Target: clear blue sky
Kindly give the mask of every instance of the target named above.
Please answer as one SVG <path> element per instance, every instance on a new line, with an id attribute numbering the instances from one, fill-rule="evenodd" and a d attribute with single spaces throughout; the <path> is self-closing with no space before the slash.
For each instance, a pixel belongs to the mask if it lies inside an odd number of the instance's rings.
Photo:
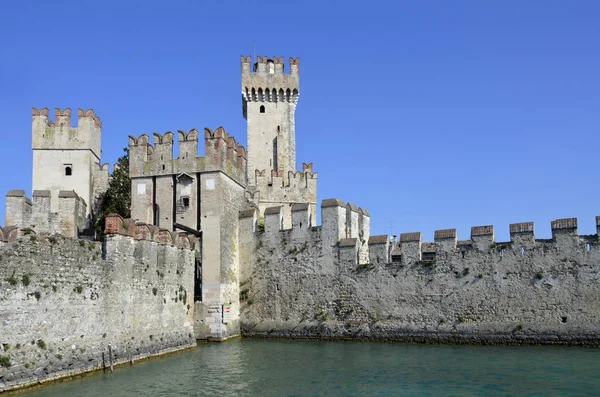
<path id="1" fill-rule="evenodd" d="M 257 55 L 301 57 L 301 95 L 296 114 L 297 157 L 299 164 L 312 161 L 319 174 L 319 200 L 336 197 L 369 209 L 373 234 L 384 234 L 393 220 L 393 233 L 423 231 L 425 240 L 432 241 L 435 229 L 457 228 L 460 240 L 469 238 L 470 226 L 495 224 L 497 241 L 508 240 L 508 223 L 535 221 L 538 238 L 550 237 L 550 220 L 578 216 L 580 234 L 595 234 L 594 215 L 600 215 L 598 175 L 600 128 L 600 3 L 593 1 L 424 1 L 402 2 L 174 1 L 78 1 L 14 1 L 3 3 L 0 13 L 0 156 L 4 168 L 0 181 L 0 215 L 4 212 L 4 193 L 11 189 L 24 189 L 31 194 L 31 107 L 66 108 L 93 108 L 103 121 L 103 162 L 113 163 L 127 144 L 127 135 L 222 126 L 245 144 L 245 121 L 242 116 L 239 55 L 250 55 L 256 39 Z"/>

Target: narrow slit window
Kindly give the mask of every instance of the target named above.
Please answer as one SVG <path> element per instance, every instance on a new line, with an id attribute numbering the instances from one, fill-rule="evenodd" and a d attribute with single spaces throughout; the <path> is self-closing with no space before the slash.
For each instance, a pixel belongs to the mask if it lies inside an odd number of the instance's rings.
<path id="1" fill-rule="evenodd" d="M 525 248 L 523 247 L 521 247 L 521 256 L 524 256 L 525 254 Z"/>
<path id="2" fill-rule="evenodd" d="M 273 157 L 272 161 L 273 165 L 273 169 L 276 171 L 278 171 L 278 150 L 277 139 L 276 137 L 273 141 Z"/>
<path id="3" fill-rule="evenodd" d="M 590 243 L 587 243 L 586 246 L 586 251 L 589 252 L 591 248 L 591 247 Z"/>

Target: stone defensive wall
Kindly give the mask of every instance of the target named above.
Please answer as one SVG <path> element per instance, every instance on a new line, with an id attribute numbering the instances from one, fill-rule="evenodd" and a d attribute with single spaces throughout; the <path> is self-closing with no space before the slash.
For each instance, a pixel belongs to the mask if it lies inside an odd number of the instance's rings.
<path id="1" fill-rule="evenodd" d="M 318 173 L 313 173 L 313 163 L 308 164 L 303 163 L 303 172 L 298 172 L 288 171 L 287 184 L 284 180 L 283 171 L 278 171 L 271 170 L 270 175 L 266 175 L 266 170 L 255 170 L 255 185 L 257 189 L 261 191 L 263 195 L 273 201 L 280 202 L 284 202 L 289 201 L 288 196 L 294 195 L 296 196 L 300 195 L 304 202 L 311 202 L 316 203 L 316 194 Z"/>
<path id="2" fill-rule="evenodd" d="M 58 235 L 44 236 L 36 235 L 32 230 L 13 227 L 0 228 L 0 310 L 2 322 L 0 361 L 0 392 L 33 385 L 96 370 L 109 369 L 111 365 L 130 363 L 148 357 L 194 347 L 193 322 L 194 242 L 186 235 L 125 220 L 116 215 L 107 217 L 106 239 L 102 244 Z"/>
<path id="3" fill-rule="evenodd" d="M 254 266 L 260 266 L 262 259 L 255 263 L 257 258 L 261 258 L 261 251 L 266 249 L 275 261 L 288 260 L 288 255 L 297 261 L 296 255 L 312 252 L 315 258 L 305 260 L 313 260 L 325 265 L 337 259 L 355 263 L 367 263 L 369 259 L 368 243 L 370 232 L 370 218 L 367 211 L 350 203 L 345 204 L 339 199 L 322 200 L 321 209 L 322 226 L 313 225 L 312 206 L 308 203 L 292 205 L 292 229 L 284 229 L 284 212 L 282 206 L 266 208 L 263 219 L 255 209 L 241 211 L 239 215 L 239 235 L 241 280 L 251 276 Z"/>
<path id="4" fill-rule="evenodd" d="M 78 126 L 75 128 L 71 127 L 71 109 L 55 109 L 55 122 L 48 119 L 49 113 L 48 107 L 40 110 L 32 107 L 32 149 L 91 149 L 97 158 L 101 158 L 101 136 L 102 122 L 92 109 L 85 111 L 81 109 L 78 110 Z"/>
<path id="5" fill-rule="evenodd" d="M 31 228 L 36 234 L 45 235 L 60 234 L 64 236 L 75 237 L 88 226 L 89 221 L 86 217 L 87 203 L 73 191 L 60 191 L 58 195 L 58 212 L 52 212 L 52 199 L 50 190 L 35 190 L 32 194 L 32 199 L 27 198 L 23 190 L 10 190 L 6 196 L 6 226 L 15 226 L 21 228 Z"/>
<path id="6" fill-rule="evenodd" d="M 303 163 L 303 172 L 297 172 L 289 171 L 286 180 L 282 171 L 277 172 L 272 169 L 269 176 L 265 170 L 256 170 L 254 184 L 255 190 L 247 192 L 247 197 L 254 202 L 259 204 L 260 214 L 264 213 L 265 209 L 278 203 L 288 203 L 289 205 L 283 207 L 284 217 L 288 226 L 291 216 L 291 203 L 310 203 L 311 223 L 316 224 L 317 184 L 318 173 L 313 173 L 313 163 Z"/>
<path id="7" fill-rule="evenodd" d="M 389 236 L 369 236 L 364 223 L 368 218 L 357 213 L 337 200 L 325 200 L 322 207 L 323 224 L 320 228 L 303 227 L 307 215 L 296 216 L 292 230 L 279 230 L 277 210 L 269 210 L 265 217 L 264 231 L 245 236 L 240 231 L 241 263 L 242 268 L 240 290 L 242 334 L 246 336 L 271 337 L 389 340 L 437 343 L 533 344 L 600 344 L 600 290 L 596 287 L 600 276 L 599 235 L 578 236 L 576 219 L 559 219 L 551 223 L 552 239 L 535 239 L 533 223 L 510 224 L 510 242 L 495 242 L 493 226 L 472 227 L 470 240 L 458 240 L 455 229 L 435 231 L 434 243 L 422 242 L 421 233 L 403 233 L 399 242 L 390 243 Z M 252 228 L 253 221 L 248 211 L 240 221 L 241 230 Z M 600 216 L 595 221 L 600 233 Z"/>
<path id="8" fill-rule="evenodd" d="M 185 173 L 197 173 L 207 171 L 222 171 L 244 186 L 246 185 L 246 177 L 247 157 L 246 150 L 231 136 L 221 126 L 213 131 L 205 127 L 205 156 L 198 157 L 198 132 L 195 128 L 188 132 L 178 131 L 179 158 L 173 160 L 173 143 L 174 135 L 171 131 L 162 135 L 154 132 L 153 139 L 153 144 L 150 144 L 148 135 L 144 134 L 137 138 L 129 135 L 130 161 L 130 178 L 140 177 L 170 175 Z"/>

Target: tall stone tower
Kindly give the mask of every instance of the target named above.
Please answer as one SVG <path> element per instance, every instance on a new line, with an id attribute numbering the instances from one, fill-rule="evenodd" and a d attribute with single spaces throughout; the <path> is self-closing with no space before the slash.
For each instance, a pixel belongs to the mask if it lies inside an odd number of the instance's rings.
<path id="1" fill-rule="evenodd" d="M 32 133 L 33 167 L 32 191 L 45 191 L 50 194 L 51 212 L 59 212 L 58 197 L 60 191 L 75 191 L 79 197 L 83 198 L 87 205 L 86 215 L 90 216 L 93 211 L 96 199 L 106 189 L 108 182 L 108 165 L 100 166 L 101 146 L 101 133 L 102 123 L 92 109 L 85 111 L 78 109 L 78 124 L 76 128 L 71 127 L 71 109 L 62 110 L 56 108 L 56 116 L 54 124 L 48 118 L 48 108 L 39 110 L 32 108 Z"/>
<path id="2" fill-rule="evenodd" d="M 296 171 L 295 134 L 295 112 L 299 94 L 299 59 L 290 59 L 290 74 L 284 73 L 284 64 L 283 57 L 270 59 L 259 56 L 251 72 L 250 67 L 250 57 L 242 58 L 242 82 L 243 114 L 247 122 L 249 184 L 253 185 L 252 174 L 255 170 L 282 171 L 284 179 L 287 183 L 287 171 Z"/>
<path id="3" fill-rule="evenodd" d="M 295 112 L 299 94 L 299 58 L 290 58 L 290 72 L 285 74 L 283 57 L 270 59 L 266 57 L 258 57 L 251 70 L 251 58 L 242 56 L 241 60 L 242 74 L 242 92 L 243 114 L 247 121 L 248 165 L 248 197 L 259 207 L 260 214 L 264 214 L 264 208 L 282 206 L 282 222 L 284 227 L 291 227 L 291 213 L 293 204 L 310 204 L 312 225 L 316 223 L 316 175 L 312 171 L 312 164 L 304 164 L 302 172 L 296 172 L 295 119 Z"/>

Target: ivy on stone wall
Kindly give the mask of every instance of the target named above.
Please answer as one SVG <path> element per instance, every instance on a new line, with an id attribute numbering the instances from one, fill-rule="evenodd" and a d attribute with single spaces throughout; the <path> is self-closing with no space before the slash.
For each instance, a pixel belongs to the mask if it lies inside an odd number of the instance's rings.
<path id="1" fill-rule="evenodd" d="M 98 213 L 96 219 L 95 225 L 96 239 L 102 240 L 104 236 L 105 216 L 111 213 L 116 213 L 120 215 L 124 218 L 130 218 L 131 188 L 131 180 L 129 176 L 129 148 L 124 149 L 125 154 L 118 159 L 116 164 L 117 166 L 111 177 L 107 191 L 102 195 Z"/>

